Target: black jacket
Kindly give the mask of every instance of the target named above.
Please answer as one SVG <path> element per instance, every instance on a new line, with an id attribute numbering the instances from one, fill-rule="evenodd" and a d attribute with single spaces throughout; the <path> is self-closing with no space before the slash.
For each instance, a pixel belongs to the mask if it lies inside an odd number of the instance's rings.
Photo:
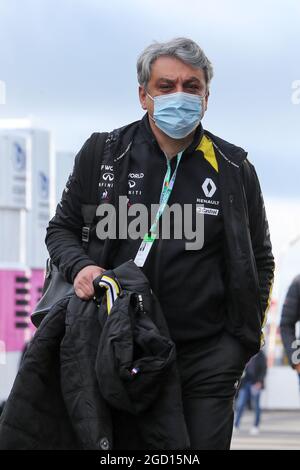
<path id="1" fill-rule="evenodd" d="M 282 311 L 280 326 L 281 335 L 287 356 L 291 365 L 294 366 L 295 364 L 292 360 L 292 356 L 297 350 L 297 345 L 295 344 L 296 338 L 296 323 L 300 321 L 300 275 L 297 275 L 293 280 L 287 292 L 283 306 Z"/>
<path id="2" fill-rule="evenodd" d="M 238 337 L 249 350 L 249 355 L 254 354 L 261 348 L 261 331 L 269 304 L 274 274 L 274 260 L 262 193 L 255 169 L 247 158 L 247 153 L 241 148 L 227 142 L 204 130 L 204 132 L 213 142 L 219 168 L 220 190 L 225 232 L 226 260 L 228 275 L 226 286 L 228 317 L 226 323 L 228 330 Z M 105 267 L 115 266 L 113 258 L 117 253 L 117 243 L 111 253 L 110 263 L 103 265 L 101 257 L 103 242 L 96 237 L 95 230 L 91 234 L 92 241 L 88 255 L 80 245 L 81 229 L 83 223 L 80 214 L 80 205 L 82 201 L 82 188 L 87 184 L 80 169 L 83 165 L 89 138 L 81 150 L 76 156 L 73 172 L 68 181 L 67 188 L 47 229 L 46 244 L 51 257 L 69 282 L 73 281 L 80 269 L 90 264 L 101 265 Z M 131 146 L 135 146 L 135 134 L 142 122 L 138 121 L 110 134 L 102 160 L 108 173 L 113 166 L 121 181 L 118 188 L 118 195 L 127 195 L 128 166 Z M 157 257 L 161 253 L 158 240 Z M 155 281 L 159 284 L 159 270 Z M 155 292 L 157 286 L 152 286 Z"/>
<path id="3" fill-rule="evenodd" d="M 147 280 L 140 269 L 131 261 L 114 270 L 105 272 L 106 282 L 120 285 L 120 291 L 109 311 L 106 301 L 111 291 L 105 296 L 97 295 L 102 299 L 99 307 L 92 301 L 82 301 L 75 295 L 62 299 L 52 308 L 39 327 L 25 354 L 11 392 L 0 419 L 0 449 L 88 449 L 92 450 L 127 449 L 189 449 L 189 440 L 182 407 L 181 390 L 175 358 L 175 346 L 170 338 L 166 323 L 157 300 L 152 294 Z"/>

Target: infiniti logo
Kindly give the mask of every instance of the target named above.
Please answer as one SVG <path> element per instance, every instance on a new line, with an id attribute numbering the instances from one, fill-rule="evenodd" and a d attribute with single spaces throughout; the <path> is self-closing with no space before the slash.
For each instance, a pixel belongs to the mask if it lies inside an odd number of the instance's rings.
<path id="1" fill-rule="evenodd" d="M 113 181 L 114 177 L 113 173 L 104 173 L 102 177 L 104 179 L 102 180 L 109 181 Z"/>

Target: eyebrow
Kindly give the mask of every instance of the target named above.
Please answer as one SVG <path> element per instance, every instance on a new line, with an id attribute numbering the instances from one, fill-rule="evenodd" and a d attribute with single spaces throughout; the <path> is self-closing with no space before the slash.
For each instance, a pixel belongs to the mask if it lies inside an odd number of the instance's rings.
<path id="1" fill-rule="evenodd" d="M 159 77 L 156 82 L 157 84 L 161 82 L 170 83 L 168 84 L 172 84 L 177 81 L 164 77 Z M 184 84 L 192 82 L 198 82 L 200 85 L 201 81 L 196 76 L 192 76 L 184 81 Z"/>

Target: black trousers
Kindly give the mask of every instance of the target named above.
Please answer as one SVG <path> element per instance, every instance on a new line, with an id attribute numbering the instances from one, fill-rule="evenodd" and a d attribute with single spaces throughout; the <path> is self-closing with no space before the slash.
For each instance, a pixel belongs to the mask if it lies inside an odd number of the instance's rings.
<path id="1" fill-rule="evenodd" d="M 184 412 L 192 450 L 225 450 L 230 448 L 233 424 L 233 403 L 245 365 L 250 356 L 241 344 L 239 340 L 226 332 L 212 338 L 187 344 L 183 346 L 176 345 L 177 364 L 181 383 Z M 114 448 L 127 450 L 148 449 L 137 431 L 138 427 L 134 416 L 127 413 L 111 409 L 114 426 Z"/>
<path id="2" fill-rule="evenodd" d="M 224 331 L 221 335 L 181 346 L 177 344 L 177 363 L 182 385 L 182 395 L 185 417 L 191 443 L 191 450 L 225 450 L 230 449 L 232 434 L 234 413 L 233 408 L 234 400 L 244 368 L 249 358 L 248 352 L 237 338 Z"/>

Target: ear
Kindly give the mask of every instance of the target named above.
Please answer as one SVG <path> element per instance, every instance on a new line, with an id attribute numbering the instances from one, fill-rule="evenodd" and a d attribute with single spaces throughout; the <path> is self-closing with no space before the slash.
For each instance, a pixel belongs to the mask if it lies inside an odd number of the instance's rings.
<path id="1" fill-rule="evenodd" d="M 147 110 L 146 102 L 147 98 L 147 94 L 144 87 L 140 86 L 139 87 L 139 97 L 142 108 L 142 109 Z"/>
<path id="2" fill-rule="evenodd" d="M 208 101 L 210 93 L 209 90 L 208 90 L 205 97 L 205 112 L 207 109 L 208 105 Z"/>

